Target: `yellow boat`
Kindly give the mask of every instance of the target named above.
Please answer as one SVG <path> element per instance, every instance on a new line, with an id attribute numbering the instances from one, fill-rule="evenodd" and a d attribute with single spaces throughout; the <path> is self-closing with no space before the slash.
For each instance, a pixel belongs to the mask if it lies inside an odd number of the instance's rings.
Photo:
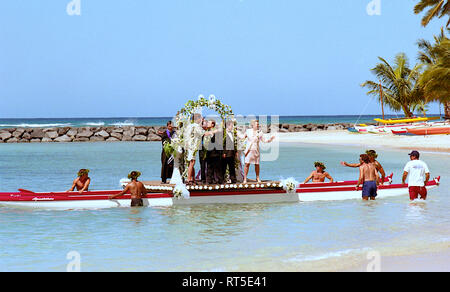
<path id="1" fill-rule="evenodd" d="M 439 117 L 420 117 L 416 118 L 409 118 L 393 119 L 389 119 L 387 120 L 378 118 L 374 119 L 376 121 L 385 124 L 391 124 L 408 123 L 421 122 L 434 120 L 438 120 L 441 118 Z"/>

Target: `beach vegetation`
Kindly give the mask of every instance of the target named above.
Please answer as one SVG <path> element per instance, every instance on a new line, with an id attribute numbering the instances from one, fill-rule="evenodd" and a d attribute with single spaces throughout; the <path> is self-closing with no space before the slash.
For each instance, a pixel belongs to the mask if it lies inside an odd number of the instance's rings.
<path id="1" fill-rule="evenodd" d="M 373 81 L 369 80 L 360 85 L 370 90 L 366 93 L 375 97 L 381 103 L 396 112 L 403 111 L 406 117 L 413 117 L 413 107 L 423 99 L 423 90 L 419 85 L 418 81 L 421 74 L 422 64 L 417 64 L 411 68 L 409 64 L 409 60 L 405 53 L 400 53 L 395 56 L 393 64 L 391 64 L 383 58 L 379 57 L 380 62 L 374 68 L 370 69 L 379 81 Z"/>
<path id="2" fill-rule="evenodd" d="M 449 26 L 450 22 L 450 0 L 421 0 L 414 6 L 414 13 L 419 14 L 426 10 L 427 10 L 423 17 L 421 22 L 424 27 L 428 25 L 430 21 L 434 18 L 441 18 L 445 16 L 449 17 L 446 25 Z"/>
<path id="3" fill-rule="evenodd" d="M 440 34 L 434 37 L 434 44 L 431 44 L 429 41 L 422 39 L 418 41 L 419 51 L 418 59 L 424 64 L 425 68 L 419 79 L 419 84 L 423 91 L 424 95 L 424 102 L 436 101 L 442 103 L 444 106 L 445 116 L 448 120 L 450 117 L 450 39 L 445 35 L 443 27 Z"/>

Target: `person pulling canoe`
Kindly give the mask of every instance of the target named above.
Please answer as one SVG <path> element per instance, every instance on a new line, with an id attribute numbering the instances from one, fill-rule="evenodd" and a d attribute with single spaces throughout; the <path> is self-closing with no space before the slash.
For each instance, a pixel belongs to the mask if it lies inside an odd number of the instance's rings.
<path id="1" fill-rule="evenodd" d="M 376 159 L 378 158 L 378 155 L 375 150 L 367 150 L 366 153 L 369 156 L 370 162 L 372 165 L 373 163 L 376 169 L 380 174 L 381 175 L 380 184 L 383 185 L 385 180 L 386 174 L 383 167 L 382 166 Z M 349 167 L 358 168 L 362 166 L 364 164 L 362 163 L 355 163 L 353 164 L 345 162 L 341 162 L 341 165 Z"/>
<path id="2" fill-rule="evenodd" d="M 363 184 L 362 192 L 362 196 L 363 200 L 375 200 L 377 194 L 377 190 L 379 183 L 379 179 L 378 172 L 374 164 L 371 163 L 369 155 L 365 154 L 361 154 L 360 157 L 361 166 L 359 167 L 360 171 L 360 176 L 356 188 L 357 191 L 361 184 Z"/>
<path id="3" fill-rule="evenodd" d="M 91 180 L 88 175 L 89 173 L 89 169 L 80 169 L 78 173 L 77 178 L 73 181 L 73 185 L 72 186 L 67 192 L 72 192 L 76 188 L 79 193 L 81 194 L 86 191 L 88 191 Z"/>
<path id="4" fill-rule="evenodd" d="M 144 206 L 142 198 L 144 196 L 148 193 L 143 183 L 138 181 L 139 176 L 140 177 L 141 173 L 138 171 L 132 171 L 128 176 L 129 179 L 131 179 L 131 183 L 130 181 L 123 191 L 118 194 L 110 196 L 109 197 L 110 200 L 114 199 L 114 198 L 122 196 L 125 194 L 130 193 L 131 195 L 131 207 L 142 207 Z"/>
<path id="5" fill-rule="evenodd" d="M 418 199 L 420 194 L 420 199 L 426 200 L 427 196 L 427 191 L 426 186 L 430 178 L 430 171 L 426 163 L 420 160 L 420 153 L 415 150 L 410 153 L 409 152 L 410 160 L 404 167 L 404 172 L 402 178 L 402 183 L 406 185 L 406 180 L 409 175 L 408 184 L 409 192 L 411 201 Z"/>
<path id="6" fill-rule="evenodd" d="M 315 183 L 321 183 L 325 182 L 325 179 L 328 178 L 332 184 L 334 181 L 334 180 L 328 172 L 325 172 L 326 166 L 321 162 L 315 162 L 314 165 L 316 168 L 304 182 L 305 184 L 309 182 L 312 178 L 312 182 Z"/>

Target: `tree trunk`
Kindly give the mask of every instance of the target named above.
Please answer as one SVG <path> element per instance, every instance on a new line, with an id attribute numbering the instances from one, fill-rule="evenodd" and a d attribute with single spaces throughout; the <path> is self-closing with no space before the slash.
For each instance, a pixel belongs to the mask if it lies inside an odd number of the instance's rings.
<path id="1" fill-rule="evenodd" d="M 450 119 L 450 101 L 449 101 L 445 103 L 444 106 L 445 115 L 445 119 L 448 119 L 446 120 Z"/>
<path id="2" fill-rule="evenodd" d="M 406 105 L 402 105 L 403 110 L 405 115 L 405 117 L 409 118 L 413 116 L 413 114 L 410 110 L 410 108 Z"/>

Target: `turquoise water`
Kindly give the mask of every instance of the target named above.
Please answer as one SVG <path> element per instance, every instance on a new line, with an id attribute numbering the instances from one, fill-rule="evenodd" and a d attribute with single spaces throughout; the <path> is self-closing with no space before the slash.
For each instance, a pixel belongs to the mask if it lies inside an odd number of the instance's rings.
<path id="1" fill-rule="evenodd" d="M 172 119 L 172 117 L 139 117 L 124 117 L 120 118 L 58 118 L 18 119 L 8 119 L 0 118 L 0 128 L 29 127 L 64 127 L 68 126 L 73 127 L 81 127 L 88 126 L 92 127 L 107 126 L 159 126 L 166 125 L 167 121 Z M 341 115 L 337 116 L 279 116 L 279 123 L 300 124 L 306 124 L 310 123 L 317 124 L 344 123 L 374 123 L 374 118 L 379 118 L 381 115 L 364 115 L 360 116 L 356 115 Z M 386 118 L 398 118 L 398 115 L 386 115 Z M 437 115 L 428 115 L 431 116 L 439 116 Z"/>
<path id="2" fill-rule="evenodd" d="M 439 189 L 431 191 L 427 203 L 410 203 L 407 197 L 395 197 L 367 203 L 359 200 L 289 204 L 221 205 L 184 207 L 71 211 L 28 211 L 0 208 L 0 240 L 3 244 L 0 254 L 0 271 L 65 271 L 68 263 L 66 256 L 70 251 L 76 251 L 81 255 L 81 271 L 274 271 L 335 270 L 366 262 L 367 251 L 375 250 L 386 256 L 401 255 L 448 248 L 450 244 L 450 219 L 448 215 L 450 204 L 449 178 L 450 158 L 449 154 L 423 153 L 423 159 L 428 163 L 433 176 L 442 175 L 442 183 Z M 159 167 L 160 143 L 124 143 L 0 144 L 0 191 L 13 191 L 20 187 L 36 191 L 67 190 L 79 168 L 90 168 L 93 181 L 92 189 L 119 189 L 119 181 L 131 170 L 141 170 L 145 179 L 158 179 Z M 327 164 L 328 170 L 338 180 L 356 179 L 358 171 L 338 165 L 341 160 L 354 161 L 364 149 L 357 147 L 318 146 L 302 144 L 281 144 L 280 159 L 262 164 L 262 178 L 278 179 L 293 176 L 301 181 L 311 172 L 314 161 L 321 160 Z M 408 158 L 407 151 L 377 149 L 380 154 L 380 161 L 388 172 L 394 172 L 394 181 L 399 182 L 402 169 Z"/>

